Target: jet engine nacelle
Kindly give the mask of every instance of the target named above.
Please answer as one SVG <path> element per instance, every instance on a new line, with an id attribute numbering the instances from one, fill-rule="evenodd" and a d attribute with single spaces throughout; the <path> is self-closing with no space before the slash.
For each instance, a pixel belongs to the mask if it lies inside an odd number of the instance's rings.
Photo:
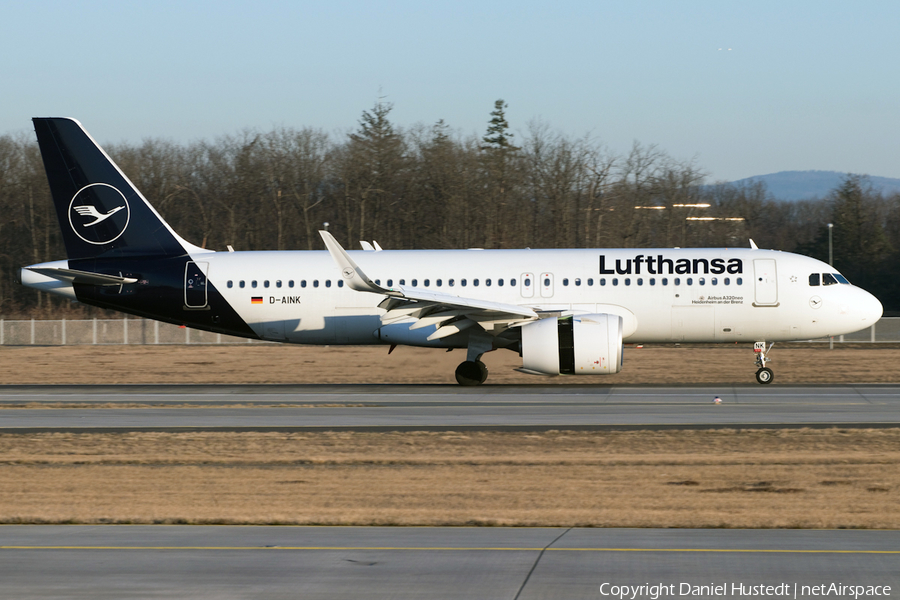
<path id="1" fill-rule="evenodd" d="M 562 317 L 546 318 L 521 326 L 522 342 L 523 371 L 539 374 L 553 375 L 564 374 L 613 374 L 621 371 L 623 352 L 623 320 L 621 316 L 610 314 L 590 314 Z"/>

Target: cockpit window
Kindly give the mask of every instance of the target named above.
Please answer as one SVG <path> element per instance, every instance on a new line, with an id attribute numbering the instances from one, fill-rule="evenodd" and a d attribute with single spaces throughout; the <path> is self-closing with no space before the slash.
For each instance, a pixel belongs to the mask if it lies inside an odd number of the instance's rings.
<path id="1" fill-rule="evenodd" d="M 845 277 L 838 273 L 814 273 L 809 275 L 809 286 L 816 286 L 823 285 L 825 286 L 839 284 L 848 284 L 850 283 Z"/>

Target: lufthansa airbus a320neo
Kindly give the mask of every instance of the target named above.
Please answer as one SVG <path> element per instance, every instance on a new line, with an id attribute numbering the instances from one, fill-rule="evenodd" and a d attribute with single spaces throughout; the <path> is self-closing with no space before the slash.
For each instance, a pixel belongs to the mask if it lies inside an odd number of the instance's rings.
<path id="1" fill-rule="evenodd" d="M 519 352 L 524 372 L 547 375 L 614 374 L 622 368 L 623 342 L 754 342 L 757 381 L 772 382 L 768 355 L 772 343 L 847 334 L 873 325 L 883 314 L 879 301 L 821 261 L 790 253 L 750 248 L 662 249 L 387 250 L 363 241 L 363 251 L 347 252 L 328 232 L 320 232 L 328 251 L 270 252 L 216 252 L 190 244 L 175 233 L 78 121 L 66 118 L 34 118 L 34 125 L 68 255 L 67 259 L 24 267 L 20 278 L 24 285 L 99 307 L 223 334 L 298 344 L 376 344 L 467 349 L 467 359 L 456 369 L 458 383 L 477 386 L 488 378 L 482 355 L 497 348 Z"/>

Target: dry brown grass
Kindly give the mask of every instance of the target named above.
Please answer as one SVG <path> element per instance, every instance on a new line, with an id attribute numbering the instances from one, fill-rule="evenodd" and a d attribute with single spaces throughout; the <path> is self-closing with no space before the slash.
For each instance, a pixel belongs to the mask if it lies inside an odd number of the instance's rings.
<path id="1" fill-rule="evenodd" d="M 255 523 L 395 525 L 538 525 L 542 526 L 900 528 L 900 429 L 876 430 L 680 431 L 647 432 L 447 433 L 169 433 L 0 435 L 0 523 Z"/>
<path id="2" fill-rule="evenodd" d="M 900 527 L 900 430 L 837 430 L 494 433 L 172 433 L 0 435 L 0 523 L 258 523 L 458 525 L 466 524 L 667 527 Z M 319 348 L 267 345 L 240 346 L 0 347 L 0 384 L 165 383 L 453 383 L 453 371 L 465 354 L 399 347 L 390 357 L 384 347 Z M 610 377 L 538 378 L 513 372 L 520 363 L 515 353 L 500 351 L 484 356 L 491 371 L 489 383 L 753 383 L 752 351 L 745 345 L 628 348 L 624 373 Z M 778 383 L 900 382 L 900 348 L 829 349 L 815 346 L 776 347 L 772 357 Z"/>
<path id="3" fill-rule="evenodd" d="M 331 384 L 366 383 L 454 383 L 454 368 L 466 358 L 463 351 L 399 347 L 389 356 L 386 347 L 306 347 L 290 345 L 250 344 L 229 346 L 78 346 L 56 347 L 0 347 L 0 384 L 170 383 L 327 383 Z M 624 371 L 613 376 L 543 377 L 522 374 L 512 370 L 521 366 L 521 359 L 513 352 L 501 350 L 485 354 L 484 360 L 490 371 L 489 384 L 519 384 L 578 383 L 588 384 L 679 383 L 755 383 L 755 369 L 751 345 L 649 346 L 642 348 L 626 347 Z M 880 346 L 842 347 L 829 351 L 826 345 L 776 345 L 771 357 L 777 383 L 900 383 L 900 348 Z"/>

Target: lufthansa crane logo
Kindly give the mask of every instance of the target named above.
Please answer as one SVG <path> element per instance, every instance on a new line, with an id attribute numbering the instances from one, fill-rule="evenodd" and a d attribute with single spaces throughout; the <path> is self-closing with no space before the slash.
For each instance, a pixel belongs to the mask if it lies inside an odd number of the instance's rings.
<path id="1" fill-rule="evenodd" d="M 72 231 L 81 239 L 89 244 L 102 245 L 115 241 L 123 234 L 130 220 L 130 206 L 122 193 L 112 185 L 104 183 L 94 183 L 81 188 L 72 199 L 69 206 L 68 217 Z"/>

